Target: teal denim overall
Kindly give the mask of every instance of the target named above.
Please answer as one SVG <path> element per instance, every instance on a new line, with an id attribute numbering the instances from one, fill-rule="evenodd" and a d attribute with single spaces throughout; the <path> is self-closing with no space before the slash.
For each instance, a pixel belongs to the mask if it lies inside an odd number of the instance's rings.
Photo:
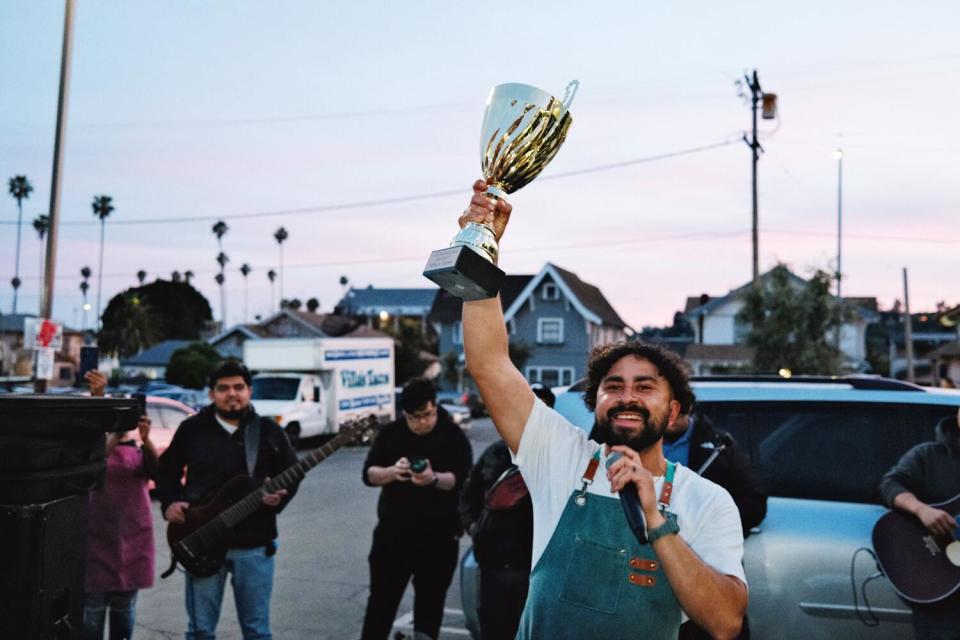
<path id="1" fill-rule="evenodd" d="M 590 461 L 581 489 L 574 491 L 568 501 L 555 531 L 531 575 L 528 598 L 516 640 L 601 638 L 605 640 L 676 639 L 681 620 L 681 608 L 650 544 L 640 544 L 629 528 L 618 499 L 586 493 L 600 460 L 599 450 Z M 661 508 L 668 504 L 671 485 L 666 481 L 660 500 Z M 668 463 L 667 481 L 672 481 L 675 465 Z"/>

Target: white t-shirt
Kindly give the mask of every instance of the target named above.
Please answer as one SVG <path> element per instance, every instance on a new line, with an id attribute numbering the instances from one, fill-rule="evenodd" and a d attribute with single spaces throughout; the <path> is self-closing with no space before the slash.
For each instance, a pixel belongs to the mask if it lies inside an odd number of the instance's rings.
<path id="1" fill-rule="evenodd" d="M 562 416 L 537 400 L 527 422 L 514 460 L 520 470 L 532 498 L 534 522 L 532 566 L 536 565 L 553 535 L 572 492 L 580 489 L 583 476 L 591 458 L 601 445 L 587 438 L 587 434 L 575 427 Z M 746 583 L 742 564 L 743 542 L 741 523 L 737 507 L 725 489 L 678 464 L 669 508 L 677 517 L 681 537 L 703 561 L 721 573 L 734 576 Z M 611 493 L 604 464 L 600 464 L 587 493 L 619 498 L 618 494 Z M 660 495 L 664 480 L 663 476 L 656 476 L 655 491 Z"/>

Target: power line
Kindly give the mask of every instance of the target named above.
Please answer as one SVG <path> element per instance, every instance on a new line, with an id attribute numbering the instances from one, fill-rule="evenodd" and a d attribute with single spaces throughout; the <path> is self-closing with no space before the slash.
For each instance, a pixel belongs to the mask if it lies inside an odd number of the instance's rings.
<path id="1" fill-rule="evenodd" d="M 387 198 L 313 206 L 293 209 L 230 214 L 204 215 L 168 218 L 124 219 L 111 220 L 110 225 L 170 224 L 273 217 L 358 209 L 392 205 L 453 196 L 462 196 L 467 192 L 462 188 Z M 729 140 L 650 156 L 575 170 L 543 177 L 539 180 L 551 180 L 568 178 L 586 174 L 612 170 L 698 153 L 734 144 L 740 140 Z M 99 225 L 98 221 L 69 220 L 60 222 L 62 225 L 79 226 Z M 0 221 L 0 224 L 17 224 L 12 221 Z"/>

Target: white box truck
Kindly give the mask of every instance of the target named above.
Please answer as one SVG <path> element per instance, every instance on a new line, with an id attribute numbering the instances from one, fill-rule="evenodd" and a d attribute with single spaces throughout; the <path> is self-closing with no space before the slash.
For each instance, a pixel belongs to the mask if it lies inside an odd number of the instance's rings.
<path id="1" fill-rule="evenodd" d="M 244 364 L 255 373 L 253 380 L 253 404 L 258 414 L 273 417 L 295 443 L 301 438 L 323 435 L 335 435 L 344 421 L 376 413 L 384 422 L 395 418 L 394 381 L 394 341 L 387 337 L 348 338 L 277 338 L 249 340 L 244 343 Z"/>

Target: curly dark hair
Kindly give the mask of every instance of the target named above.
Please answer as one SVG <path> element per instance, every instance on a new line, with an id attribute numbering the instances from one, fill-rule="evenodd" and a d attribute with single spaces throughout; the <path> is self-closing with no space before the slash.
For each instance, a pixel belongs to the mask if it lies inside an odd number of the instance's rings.
<path id="1" fill-rule="evenodd" d="M 656 344 L 637 342 L 618 342 L 597 347 L 592 351 L 587 364 L 587 375 L 584 402 L 591 410 L 595 409 L 598 390 L 601 382 L 615 363 L 624 357 L 630 355 L 651 362 L 668 382 L 674 399 L 681 403 L 680 415 L 687 414 L 692 408 L 695 398 L 688 381 L 688 367 L 681 357 L 669 350 Z"/>
<path id="2" fill-rule="evenodd" d="M 208 385 L 212 390 L 219 380 L 223 378 L 241 376 L 248 387 L 252 385 L 252 377 L 250 371 L 243 363 L 233 359 L 228 359 L 220 362 L 210 374 L 208 378 Z"/>

